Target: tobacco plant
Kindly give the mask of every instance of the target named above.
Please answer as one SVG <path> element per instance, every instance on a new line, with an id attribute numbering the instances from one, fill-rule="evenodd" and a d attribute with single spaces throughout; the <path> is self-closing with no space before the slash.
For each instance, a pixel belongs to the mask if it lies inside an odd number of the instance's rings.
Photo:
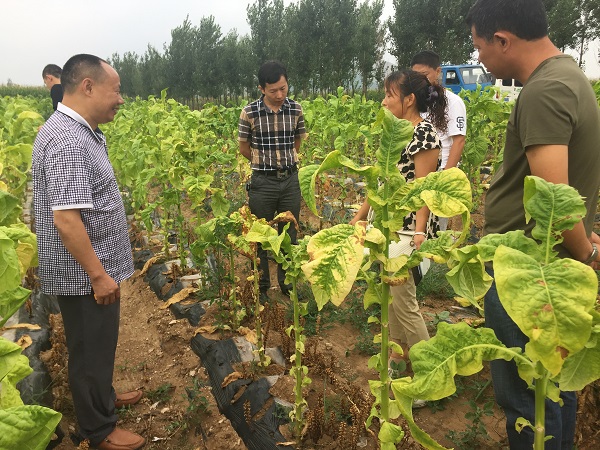
<path id="1" fill-rule="evenodd" d="M 452 325 L 441 323 L 436 336 L 427 342 L 420 342 L 411 348 L 414 377 L 394 380 L 392 386 L 398 407 L 408 422 L 414 438 L 429 450 L 443 448 L 415 425 L 411 409 L 412 398 L 438 400 L 455 392 L 454 376 L 478 373 L 483 367 L 483 362 L 497 359 L 512 360 L 516 363 L 520 377 L 535 391 L 535 422 L 531 423 L 523 418 L 517 420 L 516 428 L 530 427 L 534 433 L 534 450 L 542 450 L 546 439 L 551 438 L 545 435 L 545 399 L 560 403 L 560 391 L 577 391 L 600 378 L 600 315 L 597 302 L 598 280 L 592 268 L 570 258 L 559 258 L 555 247 L 563 241 L 562 232 L 573 227 L 585 214 L 584 202 L 574 188 L 564 185 L 555 185 L 537 177 L 531 176 L 525 178 L 524 203 L 527 221 L 536 220 L 530 238 L 521 231 L 487 235 L 476 244 L 457 249 L 445 249 L 433 242 L 425 252 L 438 261 L 446 260 L 453 270 L 464 295 L 478 296 L 488 290 L 492 280 L 483 270 L 485 262 L 492 261 L 499 298 L 508 314 L 529 339 L 524 350 L 505 347 L 490 329 L 474 329 L 463 323 Z"/>
<path id="2" fill-rule="evenodd" d="M 387 257 L 390 243 L 398 230 L 402 229 L 404 216 L 427 205 L 434 214 L 444 217 L 462 214 L 463 224 L 468 224 L 471 205 L 471 192 L 467 178 L 461 170 L 455 169 L 430 174 L 411 183 L 406 183 L 397 166 L 402 151 L 412 137 L 413 129 L 410 122 L 398 119 L 386 109 L 382 109 L 377 118 L 383 128 L 380 145 L 376 152 L 376 164 L 372 166 L 360 166 L 336 150 L 328 155 L 321 165 L 306 166 L 300 170 L 300 180 L 303 197 L 312 211 L 316 214 L 314 191 L 317 176 L 325 171 L 343 167 L 355 174 L 365 178 L 368 200 L 375 213 L 374 227 L 366 233 L 363 222 L 353 226 L 341 224 L 321 232 L 328 239 L 316 240 L 309 252 L 311 261 L 303 266 L 306 277 L 310 281 L 319 309 L 330 300 L 337 305 L 342 301 L 352 285 L 359 270 L 369 285 L 364 298 L 365 309 L 374 304 L 381 304 L 381 318 L 370 317 L 370 321 L 381 324 L 381 333 L 376 336 L 374 343 L 381 343 L 381 353 L 369 359 L 369 367 L 377 370 L 381 376 L 379 380 L 370 382 L 370 387 L 375 399 L 371 414 L 366 424 L 368 428 L 375 416 L 380 420 L 379 442 L 383 450 L 392 450 L 404 435 L 402 429 L 390 421 L 400 414 L 395 404 L 390 404 L 389 394 L 388 359 L 390 345 L 397 353 L 402 353 L 401 347 L 389 340 L 389 320 L 388 316 L 390 300 L 389 286 L 403 282 L 408 277 L 409 269 L 419 264 L 423 257 L 421 252 L 391 258 Z M 466 237 L 466 229 L 458 236 L 452 236 L 452 232 L 445 232 L 443 246 L 448 249 L 458 246 Z M 361 264 L 364 245 L 370 249 L 366 264 Z M 377 266 L 378 272 L 370 271 L 371 266 Z M 343 247 L 347 252 L 338 251 Z"/>
<path id="3" fill-rule="evenodd" d="M 34 405 L 24 405 L 16 384 L 32 372 L 26 356 L 22 355 L 20 346 L 0 336 L 0 448 L 12 449 L 23 448 L 38 450 L 45 449 L 61 419 L 61 414 L 45 407 Z M 21 280 L 29 268 L 37 265 L 37 250 L 35 236 L 19 219 L 21 211 L 18 199 L 0 188 L 0 327 L 4 326 L 6 322 L 23 304 L 31 292 L 21 286 Z"/>

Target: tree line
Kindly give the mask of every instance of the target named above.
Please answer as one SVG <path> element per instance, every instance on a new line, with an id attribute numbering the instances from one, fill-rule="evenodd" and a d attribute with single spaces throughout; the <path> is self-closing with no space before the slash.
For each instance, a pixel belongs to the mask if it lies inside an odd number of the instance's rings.
<path id="1" fill-rule="evenodd" d="M 142 56 L 132 52 L 111 55 L 110 62 L 121 75 L 122 93 L 132 96 L 158 95 L 164 87 L 169 87 L 169 95 L 194 107 L 207 99 L 223 103 L 242 97 L 254 97 L 257 92 L 256 72 L 261 63 L 270 59 L 278 59 L 287 65 L 292 94 L 308 96 L 333 92 L 341 85 L 351 92 L 361 91 L 365 95 L 370 86 L 381 86 L 387 69 L 383 56 L 386 50 L 396 58 L 398 67 L 407 67 L 414 52 L 430 49 L 439 53 L 445 63 L 464 63 L 471 59 L 473 49 L 469 30 L 463 21 L 474 0 L 393 0 L 394 14 L 387 20 L 382 20 L 383 0 L 301 0 L 284 6 L 283 0 L 256 0 L 245 9 L 251 34 L 240 36 L 235 28 L 224 34 L 213 16 L 203 17 L 196 26 L 187 17 L 182 24 L 171 31 L 171 41 L 165 44 L 162 52 L 150 45 Z M 600 36 L 600 3 L 596 0 L 545 0 L 549 17 L 551 38 L 562 49 L 577 49 L 582 55 L 590 41 Z"/>

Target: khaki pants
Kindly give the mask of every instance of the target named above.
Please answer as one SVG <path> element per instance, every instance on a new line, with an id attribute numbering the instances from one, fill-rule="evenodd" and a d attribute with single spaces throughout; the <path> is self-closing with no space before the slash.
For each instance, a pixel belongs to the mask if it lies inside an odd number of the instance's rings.
<path id="1" fill-rule="evenodd" d="M 389 324 L 390 338 L 395 341 L 408 344 L 409 347 L 422 340 L 429 340 L 429 335 L 424 320 L 419 310 L 419 306 L 416 297 L 416 288 L 412 274 L 409 270 L 410 276 L 404 284 L 397 286 L 390 286 L 390 293 L 393 299 L 389 309 Z"/>

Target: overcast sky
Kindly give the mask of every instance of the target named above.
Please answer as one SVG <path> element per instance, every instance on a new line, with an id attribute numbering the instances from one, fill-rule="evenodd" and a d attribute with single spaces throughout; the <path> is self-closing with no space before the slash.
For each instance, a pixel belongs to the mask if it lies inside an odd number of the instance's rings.
<path id="1" fill-rule="evenodd" d="M 188 14 L 193 25 L 198 25 L 201 18 L 212 15 L 224 34 L 235 27 L 240 35 L 250 33 L 246 19 L 246 6 L 254 0 L 174 0 L 168 1 L 144 0 L 2 0 L 1 6 L 0 43 L 0 84 L 6 84 L 9 79 L 15 84 L 43 86 L 41 72 L 45 64 L 52 63 L 62 66 L 70 56 L 80 53 L 90 53 L 106 59 L 114 53 L 122 54 L 128 51 L 144 54 L 149 43 L 163 54 L 163 44 L 170 42 L 170 33 L 172 29 L 182 24 Z M 598 44 L 594 43 L 587 62 L 589 77 L 600 78 L 600 64 L 592 57 L 598 53 Z M 393 13 L 392 0 L 384 0 L 384 19 Z M 284 0 L 285 5 L 298 0 Z"/>

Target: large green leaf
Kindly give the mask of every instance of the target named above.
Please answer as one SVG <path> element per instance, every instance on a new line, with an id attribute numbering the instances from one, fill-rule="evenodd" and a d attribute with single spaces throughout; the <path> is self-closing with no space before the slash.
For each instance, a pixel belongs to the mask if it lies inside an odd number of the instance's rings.
<path id="1" fill-rule="evenodd" d="M 397 165 L 400 160 L 402 152 L 413 136 L 413 126 L 409 121 L 396 118 L 387 108 L 381 108 L 379 115 L 383 115 L 382 125 L 383 129 L 380 146 L 376 152 L 377 164 L 380 175 L 383 179 L 387 180 L 388 174 L 398 172 Z"/>
<path id="2" fill-rule="evenodd" d="M 536 222 L 531 235 L 541 242 L 548 261 L 557 254 L 551 249 L 557 244 L 563 241 L 562 232 L 572 228 L 585 216 L 586 212 L 584 201 L 575 189 L 567 185 L 550 183 L 541 178 L 534 176 L 525 177 L 524 191 L 524 200 L 525 213 L 527 222 L 533 218 Z"/>
<path id="3" fill-rule="evenodd" d="M 9 225 L 16 222 L 20 214 L 21 209 L 19 205 L 19 201 L 16 197 L 5 191 L 0 190 L 0 225 Z"/>
<path id="4" fill-rule="evenodd" d="M 524 230 L 516 230 L 501 234 L 489 234 L 481 238 L 475 246 L 478 248 L 479 254 L 483 261 L 492 261 L 494 257 L 497 248 L 501 245 L 521 251 L 541 262 L 544 261 L 544 256 L 538 243 L 534 240 L 525 236 Z"/>
<path id="5" fill-rule="evenodd" d="M 404 386 L 408 385 L 412 380 L 408 377 L 395 380 L 393 380 L 391 385 L 395 400 L 393 403 L 396 405 L 399 411 L 405 419 L 409 427 L 412 437 L 425 448 L 429 450 L 448 450 L 438 443 L 428 434 L 417 425 L 414 419 L 412 411 L 413 399 L 403 394 L 404 390 Z"/>
<path id="6" fill-rule="evenodd" d="M 249 242 L 255 242 L 259 243 L 267 250 L 271 250 L 274 254 L 276 258 L 279 257 L 280 250 L 285 239 L 289 242 L 289 236 L 286 231 L 289 224 L 286 224 L 284 232 L 280 234 L 263 219 L 253 222 L 249 231 L 245 237 Z"/>
<path id="7" fill-rule="evenodd" d="M 299 182 L 302 194 L 307 206 L 313 214 L 318 215 L 318 212 L 316 206 L 315 189 L 316 179 L 316 175 L 319 169 L 319 165 L 315 164 L 302 167 L 299 171 Z"/>
<path id="8" fill-rule="evenodd" d="M 13 289 L 4 291 L 0 294 L 0 327 L 4 326 L 8 319 L 25 303 L 31 292 L 20 285 Z"/>
<path id="9" fill-rule="evenodd" d="M 580 351 L 589 339 L 592 325 L 592 316 L 589 312 L 595 303 L 598 289 L 597 277 L 591 267 L 570 259 L 557 259 L 546 266 L 520 251 L 501 246 L 497 250 L 494 259 L 494 271 L 499 297 L 508 314 L 530 340 L 526 347 L 526 354 L 535 361 L 539 360 L 554 377 L 560 371 L 564 361 L 560 349 L 564 349 L 570 354 Z"/>
<path id="10" fill-rule="evenodd" d="M 302 271 L 310 282 L 319 310 L 330 301 L 338 307 L 350 291 L 362 262 L 364 241 L 366 232 L 364 227 L 360 225 L 353 226 L 341 224 L 319 232 L 310 239 L 307 249 L 310 261 L 302 266 Z"/>
<path id="11" fill-rule="evenodd" d="M 14 289 L 21 284 L 20 264 L 13 240 L 0 228 L 0 296 L 4 292 Z"/>
<path id="12" fill-rule="evenodd" d="M 0 227 L 0 230 L 5 232 L 8 237 L 12 239 L 16 246 L 16 251 L 21 267 L 21 277 L 24 277 L 26 271 L 31 267 L 37 266 L 37 246 L 36 237 L 24 223 L 17 223 L 7 227 Z"/>
<path id="13" fill-rule="evenodd" d="M 432 213 L 441 217 L 450 217 L 462 214 L 472 208 L 472 195 L 469 181 L 464 173 L 457 167 L 439 172 L 433 172 L 408 184 L 410 192 L 400 192 L 395 194 L 392 202 L 399 210 L 407 212 L 416 211 L 426 204 Z"/>
<path id="14" fill-rule="evenodd" d="M 20 398 L 19 392 L 16 388 L 17 383 L 32 372 L 27 356 L 22 355 L 21 347 L 12 342 L 0 337 L 0 409 L 4 409 L 24 404 Z"/>
<path id="15" fill-rule="evenodd" d="M 479 257 L 477 248 L 473 246 L 469 246 L 451 251 L 455 266 L 446 274 L 446 278 L 458 296 L 466 299 L 474 306 L 480 309 L 479 301 L 489 289 L 493 281 L 492 277 L 488 275 L 485 270 L 483 260 Z"/>
<path id="16" fill-rule="evenodd" d="M 576 391 L 581 390 L 587 385 L 595 381 L 600 378 L 600 326 L 596 326 L 590 340 L 582 350 L 573 355 L 570 355 L 566 358 L 558 379 L 560 389 L 564 391 Z"/>
<path id="17" fill-rule="evenodd" d="M 25 405 L 2 410 L 0 410 L 0 450 L 44 450 L 47 446 L 56 428 L 62 417 L 60 413 L 44 407 L 35 405 Z"/>
<path id="18" fill-rule="evenodd" d="M 522 352 L 519 348 L 507 348 L 497 339 L 493 331 L 487 328 L 472 328 L 464 322 L 452 325 L 440 322 L 436 336 L 427 341 L 422 341 L 411 347 L 410 357 L 414 373 L 414 377 L 411 383 L 397 387 L 393 382 L 394 392 L 413 398 L 418 398 L 426 400 L 438 400 L 453 394 L 456 390 L 454 375 L 468 376 L 478 372 L 483 368 L 483 361 L 498 359 L 510 360 L 515 359 L 522 374 L 532 378 L 532 364 L 521 356 Z"/>

